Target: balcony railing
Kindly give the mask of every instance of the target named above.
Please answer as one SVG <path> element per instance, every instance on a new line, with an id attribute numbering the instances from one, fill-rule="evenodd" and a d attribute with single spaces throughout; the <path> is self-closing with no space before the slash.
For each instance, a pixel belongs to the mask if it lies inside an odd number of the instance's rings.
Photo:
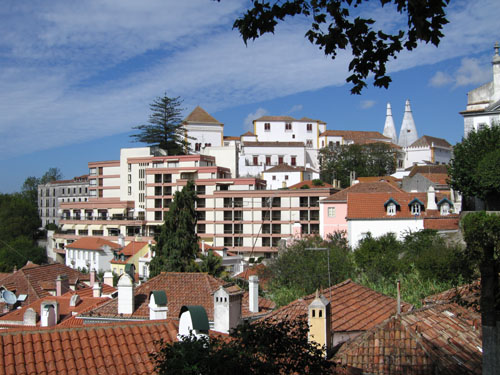
<path id="1" fill-rule="evenodd" d="M 60 219 L 63 220 L 97 220 L 101 221 L 114 220 L 121 220 L 138 221 L 142 221 L 146 220 L 144 216 L 94 216 L 90 217 L 86 216 L 82 217 L 78 216 L 61 216 Z"/>

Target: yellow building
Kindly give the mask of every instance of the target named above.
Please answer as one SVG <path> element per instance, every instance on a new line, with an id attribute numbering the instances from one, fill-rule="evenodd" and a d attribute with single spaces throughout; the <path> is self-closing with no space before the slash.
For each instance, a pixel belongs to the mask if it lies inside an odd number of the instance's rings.
<path id="1" fill-rule="evenodd" d="M 151 246 L 148 242 L 140 241 L 132 241 L 121 250 L 115 251 L 114 255 L 114 259 L 110 261 L 111 266 L 111 270 L 114 274 L 118 275 L 122 275 L 124 273 L 132 273 L 134 278 L 138 278 L 137 274 L 139 269 L 139 259 L 144 257 L 151 251 L 150 246 Z"/>

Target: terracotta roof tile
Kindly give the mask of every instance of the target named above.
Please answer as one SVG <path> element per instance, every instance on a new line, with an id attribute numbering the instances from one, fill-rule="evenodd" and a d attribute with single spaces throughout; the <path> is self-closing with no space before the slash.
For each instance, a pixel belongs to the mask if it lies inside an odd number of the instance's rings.
<path id="1" fill-rule="evenodd" d="M 328 289 L 323 290 L 322 294 L 331 301 L 332 327 L 332 331 L 336 332 L 359 331 L 364 331 L 369 329 L 380 323 L 394 314 L 397 308 L 395 299 L 389 297 L 358 284 L 349 279 L 339 284 L 335 285 Z M 278 320 L 287 319 L 295 319 L 307 315 L 308 307 L 316 295 L 312 294 L 294 301 L 288 305 L 276 310 L 264 319 Z M 408 309 L 410 305 L 404 304 L 404 309 Z"/>
<path id="2" fill-rule="evenodd" d="M 166 343 L 176 341 L 177 329 L 177 324 L 170 320 L 163 321 L 124 323 L 109 325 L 102 325 L 69 329 L 65 328 L 43 329 L 35 331 L 25 330 L 14 332 L 0 332 L 0 373 L 13 374 L 35 373 L 40 374 L 106 374 L 110 373 L 121 374 L 151 374 L 154 367 L 149 354 L 159 349 L 159 338 L 163 339 Z"/>
<path id="3" fill-rule="evenodd" d="M 447 175 L 448 171 L 447 166 L 445 165 L 439 164 L 441 165 L 420 165 L 414 166 L 412 167 L 408 176 L 411 177 L 418 173 L 424 174 L 437 173 L 441 174 L 446 173 Z"/>
<path id="4" fill-rule="evenodd" d="M 306 180 L 293 185 L 288 188 L 291 189 L 298 189 L 302 188 L 302 186 L 306 185 L 310 187 L 311 189 L 328 188 L 333 188 L 333 186 L 332 185 L 325 182 L 323 182 L 323 185 L 319 186 L 315 186 L 312 181 L 313 180 Z"/>
<path id="5" fill-rule="evenodd" d="M 390 142 L 391 139 L 376 131 L 360 131 L 338 130 L 327 130 L 319 135 L 321 136 L 332 136 L 343 137 L 344 139 L 353 141 L 356 143 L 360 143 L 364 142 L 368 140 L 380 140 Z"/>
<path id="6" fill-rule="evenodd" d="M 417 140 L 408 147 L 423 147 L 430 146 L 434 143 L 435 146 L 450 148 L 452 147 L 445 139 L 424 135 Z"/>
<path id="7" fill-rule="evenodd" d="M 479 315 L 471 313 L 456 305 L 435 305 L 411 312 L 392 317 L 343 345 L 333 358 L 339 363 L 362 369 L 363 373 L 378 374 L 430 374 L 434 373 L 449 374 L 481 374 L 482 347 L 480 330 L 476 329 L 479 319 Z"/>
<path id="8" fill-rule="evenodd" d="M 449 174 L 445 173 L 420 173 L 420 175 L 424 176 L 424 177 L 433 182 L 442 185 L 448 185 Z"/>
<path id="9" fill-rule="evenodd" d="M 474 312 L 480 312 L 480 307 L 481 283 L 479 279 L 469 284 L 454 288 L 427 297 L 422 301 L 427 305 L 431 304 L 450 303 L 457 303 L 461 305 L 465 305 L 466 308 Z"/>
<path id="10" fill-rule="evenodd" d="M 192 123 L 213 124 L 222 125 L 222 124 L 209 114 L 204 109 L 199 106 L 198 106 L 184 119 L 183 123 Z"/>
<path id="11" fill-rule="evenodd" d="M 270 141 L 260 142 L 250 142 L 246 141 L 243 146 L 246 147 L 305 147 L 305 146 L 304 142 L 277 142 L 279 141 L 274 142 Z"/>
<path id="12" fill-rule="evenodd" d="M 102 247 L 106 245 L 113 249 L 119 249 L 122 247 L 118 244 L 99 237 L 83 237 L 66 246 L 66 248 L 83 249 L 94 250 L 98 250 L 102 249 Z"/>
<path id="13" fill-rule="evenodd" d="M 404 192 L 401 189 L 386 181 L 375 181 L 373 182 L 361 182 L 353 185 L 323 199 L 321 202 L 347 202 L 347 194 L 353 192 L 363 193 L 386 192 Z"/>
<path id="14" fill-rule="evenodd" d="M 132 241 L 119 252 L 122 253 L 126 256 L 131 256 L 135 255 L 138 251 L 142 250 L 145 246 L 148 246 L 148 242 L 144 241 Z"/>

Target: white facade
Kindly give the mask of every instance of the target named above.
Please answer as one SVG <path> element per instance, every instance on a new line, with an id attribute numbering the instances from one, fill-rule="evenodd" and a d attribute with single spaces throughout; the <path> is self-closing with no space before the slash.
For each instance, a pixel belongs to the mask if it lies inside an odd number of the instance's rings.
<path id="1" fill-rule="evenodd" d="M 258 119 L 254 120 L 254 133 L 257 137 L 259 142 L 304 142 L 306 148 L 315 149 L 320 148 L 319 141 L 319 135 L 326 130 L 326 123 L 316 120 L 305 118 L 298 120 L 291 117 L 283 116 L 265 116 Z"/>
<path id="2" fill-rule="evenodd" d="M 310 180 L 319 179 L 319 172 L 313 170 L 309 168 L 295 168 L 285 165 L 281 165 L 267 170 L 262 173 L 262 176 L 266 183 L 267 188 L 271 190 L 275 190 L 292 186 L 301 182 Z"/>
<path id="3" fill-rule="evenodd" d="M 464 135 L 466 138 L 470 131 L 476 131 L 480 129 L 484 126 L 490 126 L 493 122 L 500 123 L 500 63 L 499 46 L 497 41 L 494 48 L 495 52 L 492 60 L 493 70 L 493 80 L 469 92 L 468 93 L 467 105 L 466 110 L 460 113 L 464 116 Z"/>
<path id="4" fill-rule="evenodd" d="M 76 269 L 84 269 L 89 270 L 91 269 L 101 271 L 110 270 L 110 262 L 113 258 L 114 255 L 112 249 L 108 246 L 104 245 L 101 249 L 96 250 L 68 248 L 66 251 L 66 257 L 65 264 L 69 267 Z"/>
<path id="5" fill-rule="evenodd" d="M 358 246 L 359 242 L 366 237 L 368 233 L 371 233 L 372 237 L 379 237 L 391 232 L 396 234 L 397 239 L 402 239 L 404 235 L 409 233 L 409 231 L 414 232 L 419 231 L 424 229 L 424 222 L 423 218 L 407 218 L 409 219 L 393 220 L 395 219 L 387 220 L 382 219 L 378 220 L 348 220 L 348 238 L 349 244 L 353 249 Z"/>

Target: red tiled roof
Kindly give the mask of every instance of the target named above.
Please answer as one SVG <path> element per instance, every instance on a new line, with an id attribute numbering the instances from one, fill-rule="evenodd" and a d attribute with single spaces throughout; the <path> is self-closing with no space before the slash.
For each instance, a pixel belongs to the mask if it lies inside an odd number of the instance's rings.
<path id="1" fill-rule="evenodd" d="M 236 141 L 240 140 L 240 137 L 236 136 L 224 136 L 223 139 L 226 140 L 236 140 Z"/>
<path id="2" fill-rule="evenodd" d="M 454 288 L 427 297 L 422 301 L 425 305 L 441 303 L 451 303 L 449 302 L 457 303 L 464 306 L 471 311 L 476 312 L 480 312 L 480 306 L 481 284 L 480 279 L 479 279 L 469 284 Z"/>
<path id="3" fill-rule="evenodd" d="M 423 147 L 430 146 L 434 143 L 435 146 L 450 148 L 452 147 L 445 139 L 424 135 L 417 140 L 408 147 Z"/>
<path id="4" fill-rule="evenodd" d="M 415 199 L 420 200 L 427 207 L 427 193 L 408 193 L 402 192 L 384 193 L 366 193 L 348 192 L 348 209 L 347 216 L 348 220 L 357 219 L 386 219 L 390 220 L 407 219 L 416 218 L 411 212 L 409 203 Z M 446 216 L 441 216 L 438 210 L 426 210 L 425 206 L 417 218 L 421 219 L 440 218 L 449 222 L 459 216 L 455 214 L 451 214 Z M 383 206 L 390 198 L 394 199 L 399 205 L 395 215 L 391 216 L 387 214 L 386 207 Z M 438 200 L 442 199 L 442 195 L 436 194 Z"/>
<path id="5" fill-rule="evenodd" d="M 339 136 L 345 139 L 355 141 L 353 142 L 359 143 L 368 140 L 382 140 L 390 142 L 391 138 L 385 136 L 379 132 L 375 131 L 359 131 L 337 130 L 327 130 L 319 135 L 321 136 Z"/>
<path id="6" fill-rule="evenodd" d="M 388 175 L 390 176 L 376 176 L 362 177 L 358 177 L 357 179 L 360 183 L 375 182 L 379 182 L 384 181 L 389 183 L 396 187 L 400 188 L 400 184 L 401 180 L 392 176 Z"/>
<path id="7" fill-rule="evenodd" d="M 142 250 L 145 246 L 148 246 L 148 242 L 142 241 L 144 242 L 136 241 L 131 241 L 128 245 L 123 248 L 120 252 L 126 256 L 131 256 L 135 255 L 138 251 Z"/>
<path id="8" fill-rule="evenodd" d="M 481 374 L 482 364 L 482 349 L 481 332 L 477 328 L 480 317 L 456 305 L 435 305 L 393 317 L 343 345 L 333 358 L 341 364 L 363 369 L 363 373 L 378 374 Z"/>
<path id="9" fill-rule="evenodd" d="M 246 141 L 244 144 L 245 147 L 305 147 L 304 142 L 277 142 L 279 141 L 274 142 L 270 141 L 258 142 L 253 142 L 255 141 L 250 142 Z"/>
<path id="10" fill-rule="evenodd" d="M 256 121 L 288 121 L 293 122 L 291 121 L 296 121 L 295 118 L 294 118 L 290 116 L 261 116 L 260 118 L 253 120 Z"/>
<path id="11" fill-rule="evenodd" d="M 148 375 L 154 373 L 154 363 L 150 354 L 159 350 L 159 340 L 169 343 L 177 341 L 176 337 L 178 330 L 176 323 L 170 320 L 138 322 L 75 328 L 59 328 L 0 332 L 0 346 L 2 350 L 0 358 L 0 373 L 5 374 L 129 374 Z"/>
<path id="12" fill-rule="evenodd" d="M 77 281 L 89 280 L 89 276 L 60 263 L 46 265 L 32 265 L 26 266 L 16 272 L 14 272 L 2 280 L 1 284 L 10 291 L 15 292 L 16 295 L 27 294 L 27 299 L 22 305 L 30 304 L 43 297 L 51 295 L 48 290 L 41 286 L 47 286 L 47 282 L 54 282 L 58 275 L 66 275 L 70 285 L 74 285 Z"/>
<path id="13" fill-rule="evenodd" d="M 421 165 L 413 166 L 408 176 L 411 177 L 418 173 L 425 174 L 433 174 L 437 173 L 439 174 L 448 173 L 448 170 L 446 165 L 436 165 L 430 164 L 432 165 Z"/>
<path id="14" fill-rule="evenodd" d="M 424 229 L 441 230 L 458 230 L 459 226 L 459 222 L 460 220 L 459 215 L 454 214 L 440 217 L 434 217 L 424 218 Z"/>
<path id="15" fill-rule="evenodd" d="M 365 331 L 375 326 L 396 313 L 397 307 L 397 303 L 395 299 L 384 295 L 364 286 L 358 284 L 349 279 L 322 291 L 322 294 L 331 301 L 332 331 L 336 332 L 355 331 Z M 307 315 L 309 305 L 315 297 L 315 293 L 294 301 L 288 305 L 276 310 L 264 319 L 271 319 L 278 320 L 289 319 L 293 320 Z M 403 310 L 409 309 L 411 305 L 403 304 Z"/>
<path id="16" fill-rule="evenodd" d="M 306 180 L 293 185 L 288 188 L 291 189 L 298 189 L 302 188 L 302 186 L 306 185 L 310 187 L 311 189 L 326 188 L 332 188 L 334 187 L 330 184 L 323 182 L 323 185 L 319 186 L 317 186 L 313 185 L 312 180 Z"/>
<path id="17" fill-rule="evenodd" d="M 43 301 L 57 301 L 59 305 L 60 322 L 61 322 L 75 315 L 89 310 L 109 300 L 109 297 L 93 297 L 93 295 L 82 295 L 81 293 L 72 291 L 58 297 L 54 296 L 45 297 L 37 300 L 29 305 L 26 305 L 7 314 L 0 317 L 0 323 L 3 321 L 18 321 L 22 323 L 23 321 L 24 314 L 28 308 L 32 308 L 40 317 L 41 305 Z M 74 306 L 70 306 L 70 302 L 71 298 L 74 294 L 78 294 L 80 297 L 80 301 Z M 36 323 L 39 325 L 40 321 Z"/>
<path id="18" fill-rule="evenodd" d="M 106 245 L 113 249 L 119 249 L 122 247 L 118 244 L 99 237 L 83 237 L 66 246 L 66 248 L 82 249 L 91 250 L 98 250 L 102 249 L 102 247 Z"/>
<path id="19" fill-rule="evenodd" d="M 224 281 L 213 277 L 205 273 L 169 272 L 163 273 L 149 280 L 136 288 L 134 293 L 135 299 L 135 310 L 132 315 L 123 316 L 123 318 L 130 318 L 149 319 L 149 295 L 151 291 L 164 290 L 167 296 L 168 314 L 168 318 L 177 319 L 179 315 L 181 307 L 185 305 L 199 305 L 205 308 L 209 320 L 213 321 L 213 293 L 221 286 L 226 284 Z M 90 312 L 82 315 L 92 317 L 119 317 L 118 310 L 118 301 L 115 299 L 98 307 Z M 263 298 L 259 298 L 259 305 L 264 309 L 269 310 L 270 302 Z M 242 312 L 248 311 L 248 299 L 244 293 L 242 303 Z"/>
<path id="20" fill-rule="evenodd" d="M 255 134 L 249 131 L 247 131 L 247 132 L 241 135 L 241 137 L 246 136 L 255 136 Z"/>
<path id="21" fill-rule="evenodd" d="M 401 189 L 386 181 L 378 181 L 374 182 L 361 182 L 353 185 L 327 197 L 320 201 L 323 202 L 347 202 L 347 194 L 353 192 L 363 193 L 386 192 L 404 192 Z"/>
<path id="22" fill-rule="evenodd" d="M 202 108 L 198 106 L 184 119 L 183 123 L 199 123 L 206 124 L 204 123 L 212 124 L 223 125 L 218 121 Z"/>

